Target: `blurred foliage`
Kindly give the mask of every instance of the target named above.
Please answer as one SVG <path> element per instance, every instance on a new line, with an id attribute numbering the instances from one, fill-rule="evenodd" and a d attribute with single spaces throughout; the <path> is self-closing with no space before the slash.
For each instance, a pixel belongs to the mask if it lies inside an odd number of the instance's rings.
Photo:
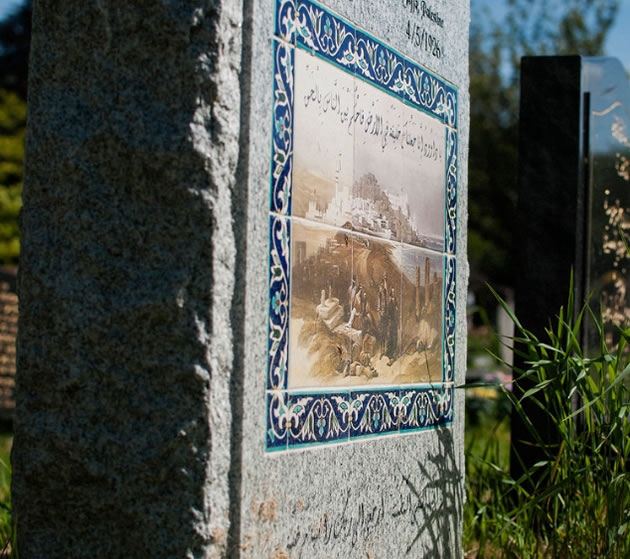
<path id="1" fill-rule="evenodd" d="M 488 292 L 483 287 L 486 281 L 495 286 L 512 286 L 515 273 L 513 253 L 518 249 L 514 246 L 517 191 L 519 79 L 521 56 L 579 54 L 587 56 L 602 55 L 605 38 L 614 21 L 619 5 L 618 0 L 507 0 L 500 16 L 490 11 L 488 0 L 471 0 L 470 62 L 470 78 L 471 118 L 469 164 L 469 231 L 468 246 L 471 269 L 471 288 L 480 295 Z M 494 306 L 491 298 L 478 303 Z"/>
<path id="2" fill-rule="evenodd" d="M 28 58 L 30 47 L 32 2 L 28 0 L 0 22 L 0 264 L 9 265 L 18 263 L 20 244 L 20 234 L 18 219 L 21 203 L 23 172 L 28 64 Z"/>
<path id="3" fill-rule="evenodd" d="M 23 172 L 25 125 L 26 121 L 26 102 L 15 93 L 0 89 L 0 263 L 5 264 L 16 264 L 19 256 L 20 238 L 18 219 L 21 203 Z"/>

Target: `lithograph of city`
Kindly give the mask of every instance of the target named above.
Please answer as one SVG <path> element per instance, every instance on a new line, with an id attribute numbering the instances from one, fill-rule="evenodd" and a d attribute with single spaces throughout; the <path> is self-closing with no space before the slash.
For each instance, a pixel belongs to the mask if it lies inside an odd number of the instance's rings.
<path id="1" fill-rule="evenodd" d="M 455 349 L 455 293 L 457 194 L 457 92 L 455 87 L 315 1 L 277 0 L 275 21 L 273 93 L 274 97 L 271 178 L 266 447 L 268 451 L 283 451 L 330 443 L 346 443 L 369 437 L 411 433 L 450 424 L 453 420 L 453 372 Z"/>

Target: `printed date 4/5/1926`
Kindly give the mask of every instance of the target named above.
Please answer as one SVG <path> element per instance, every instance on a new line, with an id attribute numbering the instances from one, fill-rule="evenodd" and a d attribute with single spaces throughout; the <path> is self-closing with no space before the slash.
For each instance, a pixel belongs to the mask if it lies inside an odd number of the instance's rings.
<path id="1" fill-rule="evenodd" d="M 437 58 L 441 58 L 443 54 L 443 51 L 439 41 L 436 37 L 427 32 L 416 23 L 412 23 L 410 19 L 408 21 L 406 33 L 409 39 L 415 46 L 423 48 L 426 51 Z"/>

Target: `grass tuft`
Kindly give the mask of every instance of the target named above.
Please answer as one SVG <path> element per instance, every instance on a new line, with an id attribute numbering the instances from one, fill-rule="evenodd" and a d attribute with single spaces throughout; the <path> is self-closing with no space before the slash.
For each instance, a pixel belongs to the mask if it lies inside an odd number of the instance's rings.
<path id="1" fill-rule="evenodd" d="M 500 433 L 507 430 L 505 417 L 497 418 L 493 426 L 487 425 L 483 442 L 476 441 L 469 436 L 466 471 L 467 501 L 464 512 L 465 524 L 464 544 L 467 558 L 554 558 L 579 557 L 620 559 L 630 557 L 630 471 L 628 460 L 630 449 L 630 425 L 628 420 L 630 367 L 630 328 L 619 328 L 619 343 L 613 348 L 606 344 L 601 316 L 592 312 L 587 302 L 576 314 L 571 296 L 568 303 L 549 324 L 544 339 L 538 339 L 511 314 L 516 330 L 514 341 L 526 366 L 513 369 L 513 382 L 522 388 L 520 397 L 503 385 L 495 385 L 500 397 L 509 403 L 529 428 L 531 438 L 544 457 L 518 479 L 511 478 L 505 443 L 500 445 Z M 585 320 L 592 320 L 602 339 L 594 355 L 585 355 L 577 338 Z M 527 400 L 535 404 L 536 413 L 549 418 L 552 427 L 551 442 L 542 439 L 525 413 L 523 404 Z M 497 294 L 498 301 L 508 310 L 506 305 Z"/>
<path id="2" fill-rule="evenodd" d="M 16 536 L 14 523 L 12 519 L 11 508 L 11 493 L 10 489 L 11 481 L 10 451 L 13 438 L 11 434 L 0 434 L 0 558 L 17 558 Z"/>

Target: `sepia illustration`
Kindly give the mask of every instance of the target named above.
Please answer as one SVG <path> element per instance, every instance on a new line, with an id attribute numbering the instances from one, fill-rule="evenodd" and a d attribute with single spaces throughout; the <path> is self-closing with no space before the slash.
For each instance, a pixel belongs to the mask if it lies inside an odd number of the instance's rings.
<path id="1" fill-rule="evenodd" d="M 296 53 L 293 195 L 293 215 L 312 221 L 355 230 L 389 240 L 393 240 L 441 251 L 444 246 L 445 129 L 441 123 L 344 71 L 298 49 Z"/>
<path id="2" fill-rule="evenodd" d="M 290 356 L 288 388 L 334 386 L 382 385 L 441 382 L 442 265 L 440 257 L 427 251 L 347 231 L 300 221 L 293 224 L 292 285 L 290 320 Z"/>
<path id="3" fill-rule="evenodd" d="M 296 52 L 295 81 L 294 170 L 293 175 L 293 215 L 339 227 L 351 227 L 354 135 L 354 87 L 355 77 L 297 48 Z"/>
<path id="4" fill-rule="evenodd" d="M 292 288 L 290 308 L 289 361 L 288 388 L 343 384 L 344 373 L 340 364 L 343 357 L 348 350 L 348 339 L 353 329 L 349 321 L 347 300 L 352 274 L 352 238 L 350 232 L 329 227 L 296 221 L 293 226 L 292 241 Z"/>
<path id="5" fill-rule="evenodd" d="M 391 96 L 357 79 L 355 83 L 355 139 L 353 157 L 352 223 L 356 230 L 378 236 L 436 250 L 444 250 L 445 130 L 442 124 Z"/>
<path id="6" fill-rule="evenodd" d="M 399 382 L 403 384 L 417 382 L 439 383 L 442 379 L 442 328 L 443 306 L 443 261 L 441 256 L 425 250 L 404 246 L 400 249 L 401 255 L 402 280 L 401 307 L 401 368 Z"/>

